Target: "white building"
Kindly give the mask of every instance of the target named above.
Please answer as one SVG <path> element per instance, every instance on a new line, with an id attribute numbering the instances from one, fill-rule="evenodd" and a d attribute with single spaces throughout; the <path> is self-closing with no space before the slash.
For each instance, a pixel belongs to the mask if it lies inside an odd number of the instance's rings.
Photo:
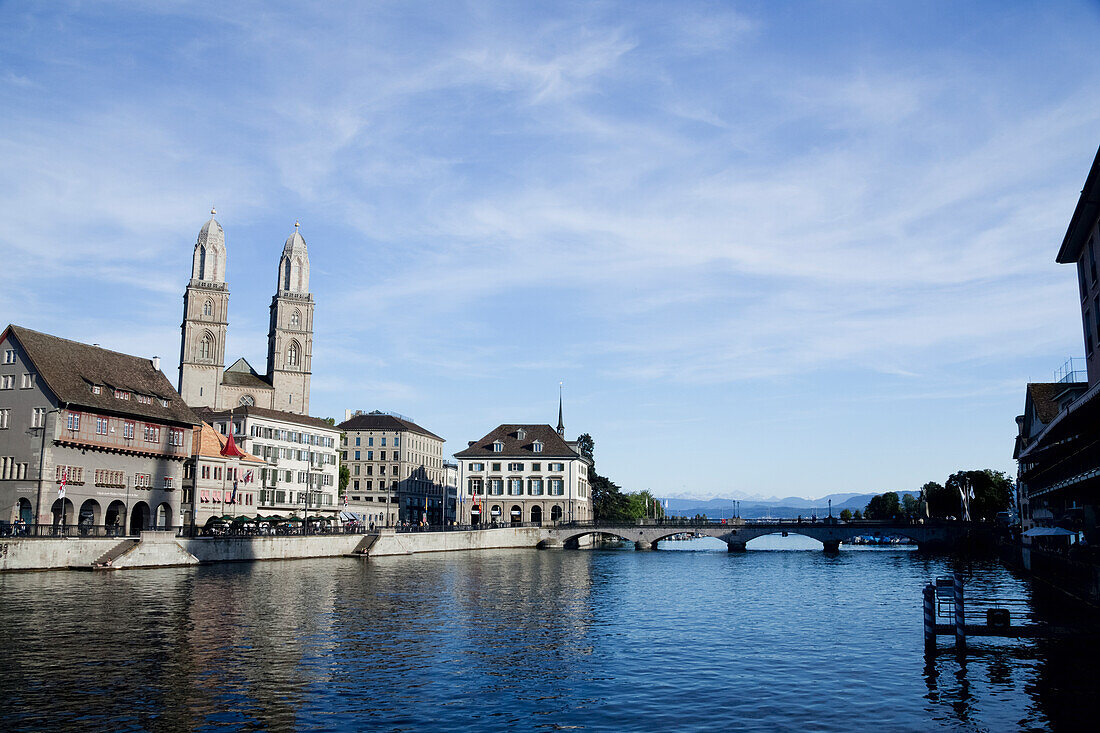
<path id="1" fill-rule="evenodd" d="M 479 440 L 470 442 L 468 448 L 457 453 L 460 493 L 459 522 L 467 524 L 575 521 L 591 520 L 593 516 L 588 477 L 590 461 L 581 455 L 575 443 L 564 440 L 560 417 L 558 431 L 548 425 L 526 424 L 502 424 Z"/>
<path id="2" fill-rule="evenodd" d="M 260 475 L 258 507 L 259 513 L 286 516 L 304 513 L 334 516 L 343 508 L 337 498 L 339 465 L 337 457 L 338 429 L 322 419 L 248 405 L 231 411 L 198 410 L 200 417 L 220 433 L 228 435 L 231 421 L 234 438 L 241 449 L 263 459 L 266 464 Z"/>
<path id="3" fill-rule="evenodd" d="M 240 450 L 227 435 L 219 432 L 205 422 L 194 429 L 192 444 L 193 458 L 185 464 L 181 506 L 183 526 L 204 526 L 210 518 L 231 515 L 255 516 L 259 511 L 259 492 L 263 471 L 268 466 L 261 458 Z"/>

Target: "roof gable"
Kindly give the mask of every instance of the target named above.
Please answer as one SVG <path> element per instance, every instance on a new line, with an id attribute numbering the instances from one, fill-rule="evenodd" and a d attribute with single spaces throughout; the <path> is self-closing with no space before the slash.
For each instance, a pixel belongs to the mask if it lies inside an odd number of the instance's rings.
<path id="1" fill-rule="evenodd" d="M 464 450 L 454 454 L 456 458 L 522 457 L 541 458 L 581 458 L 580 454 L 576 451 L 549 425 L 525 424 L 502 424 Z M 494 443 L 502 443 L 503 448 L 499 452 L 494 450 Z M 543 445 L 541 452 L 535 452 L 534 446 L 537 442 Z"/>
<path id="2" fill-rule="evenodd" d="M 444 439 L 413 422 L 390 414 L 375 411 L 368 413 L 356 415 L 336 426 L 342 431 L 381 430 L 390 431 L 406 431 L 416 433 L 442 441 Z"/>

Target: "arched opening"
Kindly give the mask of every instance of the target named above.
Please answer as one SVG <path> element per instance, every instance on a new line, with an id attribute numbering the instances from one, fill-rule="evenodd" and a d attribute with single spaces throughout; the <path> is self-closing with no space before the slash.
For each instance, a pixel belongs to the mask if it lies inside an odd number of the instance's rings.
<path id="1" fill-rule="evenodd" d="M 100 507 L 97 501 L 88 498 L 81 506 L 78 519 L 78 523 L 82 532 L 90 531 L 90 528 L 100 524 Z"/>
<path id="2" fill-rule="evenodd" d="M 199 357 L 202 359 L 208 359 L 212 358 L 213 346 L 213 337 L 208 333 L 204 333 L 199 345 Z"/>
<path id="3" fill-rule="evenodd" d="M 290 290 L 291 276 L 291 267 L 289 259 L 284 261 L 283 270 L 283 290 Z"/>
<path id="4" fill-rule="evenodd" d="M 560 505 L 555 505 L 551 507 L 550 517 L 551 521 L 556 522 L 560 522 L 563 514 L 562 509 Z"/>
<path id="5" fill-rule="evenodd" d="M 167 530 L 172 528 L 172 514 L 170 504 L 162 502 L 157 508 L 155 529 L 162 530 Z"/>
<path id="6" fill-rule="evenodd" d="M 23 523 L 28 525 L 35 523 L 32 521 L 33 515 L 31 502 L 26 498 L 20 498 L 18 504 L 18 519 L 22 520 Z"/>
<path id="7" fill-rule="evenodd" d="M 522 519 L 522 508 L 518 505 L 513 505 L 510 511 L 510 519 L 512 524 L 517 524 L 521 523 Z"/>
<path id="8" fill-rule="evenodd" d="M 149 528 L 150 512 L 149 506 L 144 502 L 138 502 L 133 507 L 131 511 L 130 524 L 130 535 L 136 535 Z"/>
<path id="9" fill-rule="evenodd" d="M 59 524 L 64 525 L 71 524 L 74 519 L 74 506 L 71 500 L 67 499 L 58 499 L 54 501 L 51 510 L 53 519 L 52 522 L 55 526 Z"/>
<path id="10" fill-rule="evenodd" d="M 533 523 L 542 523 L 542 509 L 540 505 L 536 505 L 531 507 L 530 514 L 530 521 Z"/>
<path id="11" fill-rule="evenodd" d="M 295 309 L 291 315 L 290 322 L 291 327 L 296 328 L 300 326 L 301 320 L 301 315 L 299 310 Z"/>
<path id="12" fill-rule="evenodd" d="M 109 533 L 119 533 L 125 525 L 126 519 L 126 508 L 122 501 L 114 500 L 108 507 L 104 515 L 104 523 L 107 527 Z"/>
<path id="13" fill-rule="evenodd" d="M 305 291 L 303 280 L 304 271 L 302 265 L 302 261 L 300 258 L 296 258 L 294 262 L 295 282 L 298 291 L 303 292 Z"/>
<path id="14" fill-rule="evenodd" d="M 471 525 L 476 526 L 480 525 L 481 521 L 481 510 L 480 506 L 476 505 L 471 508 Z"/>
<path id="15" fill-rule="evenodd" d="M 213 314 L 213 304 L 212 300 L 208 299 L 204 302 L 203 309 L 203 315 L 210 318 Z"/>
<path id="16" fill-rule="evenodd" d="M 300 350 L 297 342 L 291 342 L 287 350 L 287 357 L 286 362 L 288 367 L 296 367 L 299 365 L 300 355 Z"/>
<path id="17" fill-rule="evenodd" d="M 199 252 L 199 259 L 198 280 L 205 280 L 206 268 L 206 247 L 200 245 Z"/>

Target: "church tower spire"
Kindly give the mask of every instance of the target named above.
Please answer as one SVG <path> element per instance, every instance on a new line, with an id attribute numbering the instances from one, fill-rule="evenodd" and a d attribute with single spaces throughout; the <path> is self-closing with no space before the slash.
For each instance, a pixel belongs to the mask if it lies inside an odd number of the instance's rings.
<path id="1" fill-rule="evenodd" d="M 224 356 L 229 292 L 225 279 L 226 253 L 224 231 L 215 218 L 216 211 L 212 206 L 211 217 L 200 230 L 193 253 L 192 277 L 184 293 L 184 313 L 181 328 L 180 372 L 178 390 L 187 405 L 215 407 L 224 369 Z"/>
<path id="2" fill-rule="evenodd" d="M 296 220 L 294 232 L 287 238 L 279 263 L 276 293 L 271 302 L 268 353 L 267 376 L 275 391 L 274 409 L 308 415 L 310 390 L 314 303 L 309 288 L 310 265 L 306 243 L 299 231 L 300 223 Z"/>
<path id="3" fill-rule="evenodd" d="M 559 411 L 558 424 L 556 430 L 559 435 L 564 438 L 565 436 L 565 429 L 563 421 L 562 389 L 563 385 L 560 381 L 559 384 Z"/>

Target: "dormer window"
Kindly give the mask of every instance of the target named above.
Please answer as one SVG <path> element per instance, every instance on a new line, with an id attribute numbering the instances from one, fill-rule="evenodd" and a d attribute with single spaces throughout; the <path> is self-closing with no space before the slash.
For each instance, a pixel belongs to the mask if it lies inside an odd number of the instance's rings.
<path id="1" fill-rule="evenodd" d="M 116 399 L 124 400 L 128 401 L 130 398 L 130 392 L 122 390 L 116 389 L 114 395 Z"/>
<path id="2" fill-rule="evenodd" d="M 517 432 L 517 437 L 520 441 L 521 440 L 525 439 L 526 435 L 526 431 L 524 429 L 520 428 Z"/>
<path id="3" fill-rule="evenodd" d="M 499 453 L 503 451 L 503 445 L 502 441 L 498 440 L 492 444 L 492 448 L 493 452 Z"/>
<path id="4" fill-rule="evenodd" d="M 543 449 L 543 444 L 539 441 L 536 440 L 532 446 L 533 452 L 537 453 L 541 453 Z"/>
<path id="5" fill-rule="evenodd" d="M 102 388 L 101 390 L 101 386 L 97 385 L 92 385 L 91 388 L 91 393 L 97 395 L 101 394 Z"/>

